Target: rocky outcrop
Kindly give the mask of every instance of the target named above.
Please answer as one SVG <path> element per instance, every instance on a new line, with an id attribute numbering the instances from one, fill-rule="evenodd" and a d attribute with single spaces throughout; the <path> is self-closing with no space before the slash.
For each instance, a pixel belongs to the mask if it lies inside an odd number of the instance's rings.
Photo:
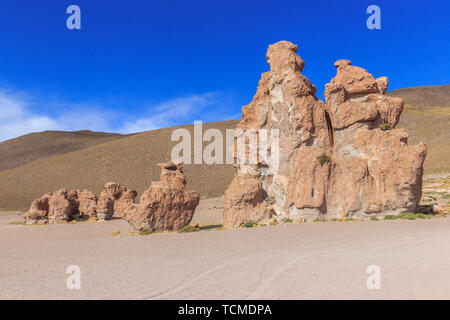
<path id="1" fill-rule="evenodd" d="M 139 231 L 146 229 L 150 231 L 170 231 L 177 230 L 189 224 L 200 199 L 200 195 L 196 192 L 189 189 L 186 185 L 186 180 L 181 166 L 171 162 L 158 164 L 161 169 L 160 181 L 152 182 L 151 185 L 142 195 L 138 206 L 129 207 L 125 212 L 123 218 L 128 221 L 133 228 Z"/>
<path id="2" fill-rule="evenodd" d="M 64 189 L 47 194 L 33 201 L 28 212 L 23 216 L 26 224 L 64 223 L 74 219 L 95 217 L 99 220 L 110 220 L 114 214 L 125 219 L 137 230 L 148 229 L 152 231 L 176 230 L 189 224 L 192 219 L 195 209 L 199 202 L 200 197 L 198 193 L 187 189 L 186 180 L 180 165 L 170 162 L 159 164 L 161 171 L 160 181 L 153 182 L 149 188 L 142 196 L 139 205 L 135 203 L 137 192 L 113 182 L 107 183 L 98 198 L 91 191 L 85 190 L 81 191 L 75 190 L 69 192 Z"/>
<path id="3" fill-rule="evenodd" d="M 261 181 L 254 176 L 246 173 L 238 173 L 234 178 L 231 183 L 225 194 L 224 211 L 224 228 L 232 228 L 237 227 L 248 221 L 257 222 L 271 218 L 273 212 L 270 205 L 264 201 L 264 192 Z"/>
<path id="4" fill-rule="evenodd" d="M 257 132 L 267 131 L 270 153 L 274 154 L 276 147 L 279 152 L 279 157 L 259 158 L 257 164 L 249 164 L 240 159 L 239 172 L 225 194 L 225 203 L 231 204 L 224 207 L 224 225 L 235 227 L 239 223 L 261 219 L 261 214 L 255 216 L 251 208 L 264 203 L 271 203 L 277 219 L 288 217 L 322 219 L 352 217 L 365 218 L 374 214 L 392 214 L 415 210 L 421 196 L 423 165 L 427 149 L 425 145 L 407 146 L 408 135 L 404 130 L 395 129 L 403 108 L 403 99 L 385 96 L 389 80 L 385 77 L 376 79 L 364 69 L 352 66 L 350 60 L 340 60 L 335 63 L 337 74 L 325 88 L 326 104 L 315 97 L 316 89 L 301 72 L 306 63 L 296 54 L 297 46 L 287 41 L 281 41 L 268 47 L 267 55 L 270 71 L 263 73 L 254 100 L 242 109 L 242 118 L 235 131 L 237 139 L 246 131 L 253 130 Z M 256 189 L 243 191 L 248 195 L 261 193 L 255 179 L 261 182 L 264 197 L 258 196 L 250 201 L 239 201 L 241 191 L 237 186 L 243 177 Z M 279 134 L 278 141 L 270 134 L 275 128 Z M 247 141 L 246 150 L 255 149 Z M 234 208 L 231 203 L 238 203 Z"/>
<path id="5" fill-rule="evenodd" d="M 120 218 L 124 216 L 126 211 L 127 211 L 134 206 L 137 195 L 136 190 L 130 189 L 113 182 L 110 182 L 105 185 L 104 190 L 100 195 L 100 200 L 102 198 L 101 207 L 104 208 L 102 212 L 107 216 L 112 216 L 115 212 Z M 113 205 L 112 214 L 109 208 L 112 201 Z"/>
<path id="6" fill-rule="evenodd" d="M 28 212 L 24 216 L 25 223 L 29 224 L 40 223 L 64 223 L 74 219 L 85 219 L 95 217 L 101 220 L 107 220 L 111 219 L 116 211 L 120 217 L 129 205 L 134 203 L 137 193 L 135 190 L 129 190 L 124 187 L 114 183 L 106 183 L 104 191 L 100 194 L 99 198 L 92 192 L 88 190 L 75 190 L 69 191 L 62 189 L 45 195 L 33 201 Z"/>
<path id="7" fill-rule="evenodd" d="M 77 190 L 70 192 L 75 194 L 77 196 L 73 197 L 77 213 L 83 217 L 88 217 L 88 218 L 97 216 L 97 201 L 98 201 L 97 197 L 94 193 L 86 189 L 82 191 Z"/>
<path id="8" fill-rule="evenodd" d="M 52 193 L 48 201 L 48 223 L 64 223 L 69 221 L 75 212 L 75 207 L 73 201 L 69 196 L 69 192 L 65 189 L 61 189 Z"/>
<path id="9" fill-rule="evenodd" d="M 24 218 L 25 223 L 32 224 L 43 224 L 48 222 L 49 202 L 51 196 L 50 192 L 37 199 L 33 200 L 27 213 L 25 213 Z"/>

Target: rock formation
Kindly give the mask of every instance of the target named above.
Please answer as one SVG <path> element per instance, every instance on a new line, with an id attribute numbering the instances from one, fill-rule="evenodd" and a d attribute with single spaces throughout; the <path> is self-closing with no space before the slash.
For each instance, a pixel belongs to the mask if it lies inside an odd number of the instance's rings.
<path id="1" fill-rule="evenodd" d="M 104 190 L 99 196 L 100 202 L 100 210 L 105 217 L 111 217 L 115 212 L 119 217 L 123 217 L 125 213 L 129 208 L 134 206 L 137 195 L 136 190 L 130 189 L 113 182 L 110 182 L 105 185 Z M 111 203 L 113 204 L 111 209 Z"/>
<path id="2" fill-rule="evenodd" d="M 161 169 L 160 180 L 152 183 L 151 185 L 142 195 L 138 206 L 129 207 L 125 212 L 123 218 L 128 221 L 133 228 L 140 231 L 146 229 L 150 231 L 168 231 L 177 230 L 189 224 L 200 199 L 200 195 L 196 192 L 189 189 L 186 185 L 186 180 L 181 166 L 171 162 L 158 164 Z"/>
<path id="3" fill-rule="evenodd" d="M 257 222 L 262 220 L 271 218 L 273 213 L 271 206 L 264 199 L 264 192 L 261 181 L 254 176 L 246 173 L 239 173 L 234 178 L 225 193 L 224 212 L 224 228 L 230 228 L 237 227 L 248 221 Z"/>
<path id="4" fill-rule="evenodd" d="M 87 218 L 96 217 L 100 220 L 107 220 L 111 219 L 115 212 L 121 217 L 124 211 L 129 205 L 133 204 L 138 193 L 134 190 L 130 190 L 116 183 L 110 182 L 105 185 L 105 190 L 101 193 L 99 198 L 92 192 L 88 190 L 73 190 L 69 192 L 65 188 L 52 193 L 46 194 L 32 202 L 29 210 L 24 216 L 24 220 L 26 224 L 45 223 L 64 223 L 77 218 L 85 219 Z"/>
<path id="5" fill-rule="evenodd" d="M 97 216 L 97 203 L 98 199 L 94 193 L 86 189 L 82 191 L 75 190 L 70 193 L 74 193 L 75 197 L 72 197 L 74 202 L 77 213 L 84 217 L 88 217 L 88 218 Z"/>
<path id="6" fill-rule="evenodd" d="M 69 193 L 65 188 L 51 193 L 46 194 L 32 202 L 29 211 L 24 216 L 25 223 L 29 224 L 60 223 L 68 222 L 76 212 L 76 208 L 74 196 L 76 196 L 76 193 Z"/>
<path id="7" fill-rule="evenodd" d="M 189 224 L 192 219 L 195 209 L 199 202 L 200 197 L 198 193 L 187 188 L 186 181 L 181 165 L 170 162 L 159 164 L 161 171 L 160 181 L 153 182 L 141 197 L 139 205 L 135 203 L 137 192 L 113 182 L 107 183 L 98 198 L 91 191 L 85 190 L 81 191 L 75 190 L 69 192 L 63 189 L 42 196 L 32 202 L 29 211 L 23 216 L 26 224 L 65 223 L 74 219 L 96 217 L 100 220 L 110 220 L 114 214 L 125 219 L 137 230 L 147 229 L 153 231 L 177 230 Z"/>
<path id="8" fill-rule="evenodd" d="M 33 200 L 28 211 L 24 216 L 24 221 L 29 224 L 43 224 L 48 222 L 49 202 L 50 196 L 52 195 L 48 193 L 37 199 Z"/>
<path id="9" fill-rule="evenodd" d="M 350 60 L 340 60 L 335 63 L 337 74 L 325 88 L 326 104 L 314 96 L 316 89 L 302 73 L 305 62 L 296 54 L 297 46 L 287 41 L 282 41 L 269 46 L 266 57 L 271 70 L 263 73 L 253 101 L 242 109 L 242 118 L 235 131 L 236 138 L 250 130 L 259 132 L 264 128 L 268 133 L 268 146 L 277 146 L 270 132 L 276 129 L 279 133 L 279 162 L 275 165 L 273 158 L 261 159 L 255 164 L 240 163 L 238 172 L 225 194 L 224 225 L 234 227 L 246 221 L 257 221 L 267 217 L 268 203 L 273 203 L 272 208 L 277 219 L 286 218 L 326 219 L 352 217 L 365 218 L 371 215 L 392 214 L 415 210 L 421 196 L 423 165 L 427 149 L 425 145 L 407 146 L 408 135 L 404 130 L 395 128 L 403 108 L 403 99 L 385 96 L 389 80 L 385 77 L 376 79 L 364 69 L 352 66 Z M 247 142 L 246 150 L 256 148 Z M 254 189 L 244 186 L 248 182 Z M 251 210 L 262 206 L 264 210 Z"/>

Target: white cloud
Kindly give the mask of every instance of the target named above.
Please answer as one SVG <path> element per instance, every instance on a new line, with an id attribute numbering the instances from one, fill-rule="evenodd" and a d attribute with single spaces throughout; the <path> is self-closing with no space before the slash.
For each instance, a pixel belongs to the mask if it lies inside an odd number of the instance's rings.
<path id="1" fill-rule="evenodd" d="M 94 103 L 84 103 L 76 104 L 64 102 L 48 102 L 37 99 L 25 94 L 0 89 L 0 142 L 29 133 L 50 130 L 61 130 L 65 131 L 84 130 L 129 133 L 139 132 L 181 124 L 191 124 L 194 120 L 211 121 L 218 121 L 227 119 L 228 111 L 232 103 L 230 97 L 217 92 L 198 94 L 175 98 L 158 104 L 145 104 L 136 109 L 141 110 L 139 115 L 121 113 Z M 60 112 L 39 112 L 39 106 L 48 105 L 55 105 L 54 109 Z"/>
<path id="2" fill-rule="evenodd" d="M 148 107 L 149 112 L 145 115 L 131 121 L 127 121 L 120 130 L 120 132 L 129 133 L 140 132 L 174 125 L 191 123 L 195 120 L 204 120 L 200 118 L 202 111 L 209 107 L 220 109 L 218 108 L 221 103 L 220 98 L 221 95 L 217 93 L 208 93 L 204 94 L 199 94 L 176 98 L 153 106 Z M 203 116 L 208 116 L 207 114 L 203 114 Z M 194 117 L 200 117 L 199 119 Z"/>
<path id="3" fill-rule="evenodd" d="M 58 130 L 59 128 L 56 122 L 52 118 L 30 113 L 27 109 L 27 101 L 24 96 L 3 90 L 0 90 L 0 141 L 10 139 L 31 132 L 47 130 Z"/>

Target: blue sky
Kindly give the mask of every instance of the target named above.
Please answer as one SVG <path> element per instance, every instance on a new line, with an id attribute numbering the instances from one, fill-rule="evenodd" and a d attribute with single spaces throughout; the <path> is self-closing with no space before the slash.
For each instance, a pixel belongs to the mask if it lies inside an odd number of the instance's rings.
<path id="1" fill-rule="evenodd" d="M 100 131 L 133 132 L 180 124 L 192 124 L 194 120 L 213 121 L 240 118 L 240 108 L 252 100 L 261 73 L 268 70 L 265 54 L 268 45 L 281 40 L 289 40 L 299 45 L 299 54 L 307 62 L 303 73 L 318 87 L 318 97 L 323 99 L 324 86 L 335 74 L 334 61 L 345 58 L 366 69 L 376 77 L 386 75 L 390 80 L 390 89 L 415 86 L 450 84 L 450 0 L 409 0 L 283 1 L 209 0 L 205 1 L 101 0 L 48 0 L 32 1 L 16 0 L 0 2 L 0 141 L 34 131 L 90 129 Z M 81 30 L 67 30 L 66 25 L 66 7 L 76 3 L 81 9 Z M 366 26 L 366 7 L 376 3 L 381 9 L 381 30 L 369 30 Z"/>

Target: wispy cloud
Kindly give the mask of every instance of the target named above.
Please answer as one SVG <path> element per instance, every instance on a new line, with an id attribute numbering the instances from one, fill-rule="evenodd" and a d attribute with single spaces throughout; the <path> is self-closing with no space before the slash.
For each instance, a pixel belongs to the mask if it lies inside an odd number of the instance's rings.
<path id="1" fill-rule="evenodd" d="M 126 121 L 120 131 L 124 133 L 129 133 L 145 131 L 175 125 L 193 123 L 194 120 L 201 120 L 205 122 L 210 121 L 217 121 L 225 119 L 230 115 L 230 104 L 232 103 L 229 98 L 220 93 L 212 92 L 213 93 L 197 94 L 181 97 L 166 101 L 156 105 L 147 106 L 148 112 L 142 116 L 130 121 Z"/>
<path id="2" fill-rule="evenodd" d="M 133 109 L 140 111 L 135 114 L 130 114 L 106 107 L 98 103 L 72 103 L 65 101 L 52 101 L 51 104 L 58 106 L 49 109 L 39 107 L 50 103 L 24 93 L 0 89 L 0 142 L 9 139 L 28 133 L 49 130 L 62 130 L 66 131 L 83 130 L 103 131 L 125 133 L 135 133 L 169 126 L 193 123 L 194 120 L 201 120 L 205 122 L 231 119 L 237 116 L 234 111 L 236 107 L 231 96 L 217 92 L 188 95 L 172 99 L 155 104 L 145 103 Z"/>

